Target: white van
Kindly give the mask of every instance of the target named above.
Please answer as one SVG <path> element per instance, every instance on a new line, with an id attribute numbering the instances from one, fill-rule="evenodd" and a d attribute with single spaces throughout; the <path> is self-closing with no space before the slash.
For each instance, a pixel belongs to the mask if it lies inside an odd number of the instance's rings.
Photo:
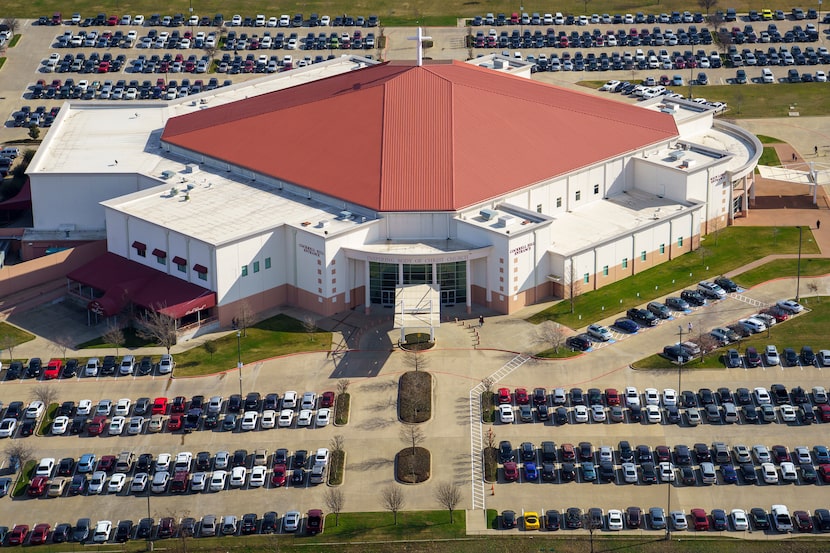
<path id="1" fill-rule="evenodd" d="M 14 159 L 20 155 L 20 150 L 16 147 L 7 147 L 0 150 L 0 157 L 5 157 L 9 158 Z"/>
<path id="2" fill-rule="evenodd" d="M 763 68 L 761 72 L 761 79 L 763 83 L 774 83 L 775 81 L 774 76 L 772 72 L 769 68 Z"/>

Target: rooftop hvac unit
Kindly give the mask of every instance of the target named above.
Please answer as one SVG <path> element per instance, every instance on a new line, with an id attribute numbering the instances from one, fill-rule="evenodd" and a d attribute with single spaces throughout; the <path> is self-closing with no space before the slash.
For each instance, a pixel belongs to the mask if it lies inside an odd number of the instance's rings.
<path id="1" fill-rule="evenodd" d="M 192 163 L 186 164 L 186 168 L 185 172 L 189 174 L 193 174 L 199 172 L 199 168 L 198 164 Z"/>
<path id="2" fill-rule="evenodd" d="M 505 227 L 511 226 L 516 223 L 517 219 L 511 215 L 505 215 L 498 218 L 499 225 Z"/>
<path id="3" fill-rule="evenodd" d="M 687 168 L 690 168 L 696 165 L 696 160 L 692 159 L 688 159 L 684 161 L 682 165 Z"/>
<path id="4" fill-rule="evenodd" d="M 318 227 L 321 228 L 326 228 L 330 226 L 330 221 L 326 220 L 321 220 L 320 222 L 319 220 Z"/>
<path id="5" fill-rule="evenodd" d="M 494 69 L 504 69 L 505 63 L 503 60 L 499 59 L 494 59 L 493 61 L 493 65 Z"/>
<path id="6" fill-rule="evenodd" d="M 482 218 L 487 221 L 494 219 L 498 217 L 498 213 L 496 210 L 488 209 L 482 209 L 479 213 Z"/>
<path id="7" fill-rule="evenodd" d="M 352 212 L 351 212 L 347 210 L 342 210 L 344 211 L 340 211 L 339 215 L 340 219 L 344 220 L 348 220 L 352 218 Z"/>
<path id="8" fill-rule="evenodd" d="M 677 104 L 676 104 L 668 103 L 670 104 L 665 104 L 661 105 L 660 110 L 662 112 L 672 114 L 676 113 L 678 108 Z"/>
<path id="9" fill-rule="evenodd" d="M 175 172 L 173 171 L 166 170 L 161 173 L 161 177 L 165 180 L 167 180 L 171 178 L 175 175 Z"/>
<path id="10" fill-rule="evenodd" d="M 685 151 L 681 150 L 675 150 L 670 153 L 669 156 L 672 160 L 676 161 L 680 159 L 685 156 Z"/>

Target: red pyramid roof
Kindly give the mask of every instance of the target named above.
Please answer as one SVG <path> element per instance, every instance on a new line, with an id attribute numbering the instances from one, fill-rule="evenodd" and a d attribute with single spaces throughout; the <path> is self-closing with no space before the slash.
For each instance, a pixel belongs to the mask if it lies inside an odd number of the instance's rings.
<path id="1" fill-rule="evenodd" d="M 420 67 L 403 61 L 382 64 L 170 119 L 161 140 L 362 206 L 381 211 L 453 211 L 678 135 L 673 116 L 455 61 L 428 63 Z"/>

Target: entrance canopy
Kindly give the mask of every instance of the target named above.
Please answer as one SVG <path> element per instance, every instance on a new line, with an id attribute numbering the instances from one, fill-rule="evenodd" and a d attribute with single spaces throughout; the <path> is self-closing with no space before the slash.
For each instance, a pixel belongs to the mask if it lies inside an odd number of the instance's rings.
<path id="1" fill-rule="evenodd" d="M 88 309 L 103 316 L 117 315 L 129 301 L 144 308 L 163 313 L 175 319 L 215 306 L 216 302 L 215 292 L 108 252 L 66 276 L 70 279 L 103 292 L 102 296 L 89 302 Z"/>
<path id="2" fill-rule="evenodd" d="M 434 341 L 434 329 L 440 325 L 440 286 L 436 284 L 418 284 L 396 287 L 394 328 L 401 328 L 401 343 L 405 338 L 406 329 L 425 328 L 430 328 L 430 338 Z"/>

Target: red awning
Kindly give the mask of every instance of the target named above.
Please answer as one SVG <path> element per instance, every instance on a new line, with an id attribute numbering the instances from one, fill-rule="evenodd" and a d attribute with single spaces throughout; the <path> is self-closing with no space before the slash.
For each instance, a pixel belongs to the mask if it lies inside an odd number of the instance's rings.
<path id="1" fill-rule="evenodd" d="M 144 243 L 137 241 L 132 242 L 132 247 L 138 250 L 145 250 L 146 252 L 147 247 Z"/>
<path id="2" fill-rule="evenodd" d="M 186 259 L 183 258 L 178 256 L 175 256 L 172 260 L 174 264 L 179 265 L 186 265 L 187 263 Z"/>
<path id="3" fill-rule="evenodd" d="M 200 310 L 216 306 L 216 294 L 212 291 L 109 252 L 69 274 L 68 278 L 99 290 L 104 291 L 104 295 L 88 305 L 89 310 L 108 316 L 116 314 L 130 301 L 145 308 L 159 311 L 177 319 Z"/>
<path id="4" fill-rule="evenodd" d="M 167 253 L 164 251 L 157 248 L 153 250 L 152 255 L 156 257 L 165 258 L 167 257 Z"/>
<path id="5" fill-rule="evenodd" d="M 194 271 L 201 274 L 205 274 L 209 271 L 208 270 L 205 266 L 199 264 L 195 264 L 193 268 Z"/>

